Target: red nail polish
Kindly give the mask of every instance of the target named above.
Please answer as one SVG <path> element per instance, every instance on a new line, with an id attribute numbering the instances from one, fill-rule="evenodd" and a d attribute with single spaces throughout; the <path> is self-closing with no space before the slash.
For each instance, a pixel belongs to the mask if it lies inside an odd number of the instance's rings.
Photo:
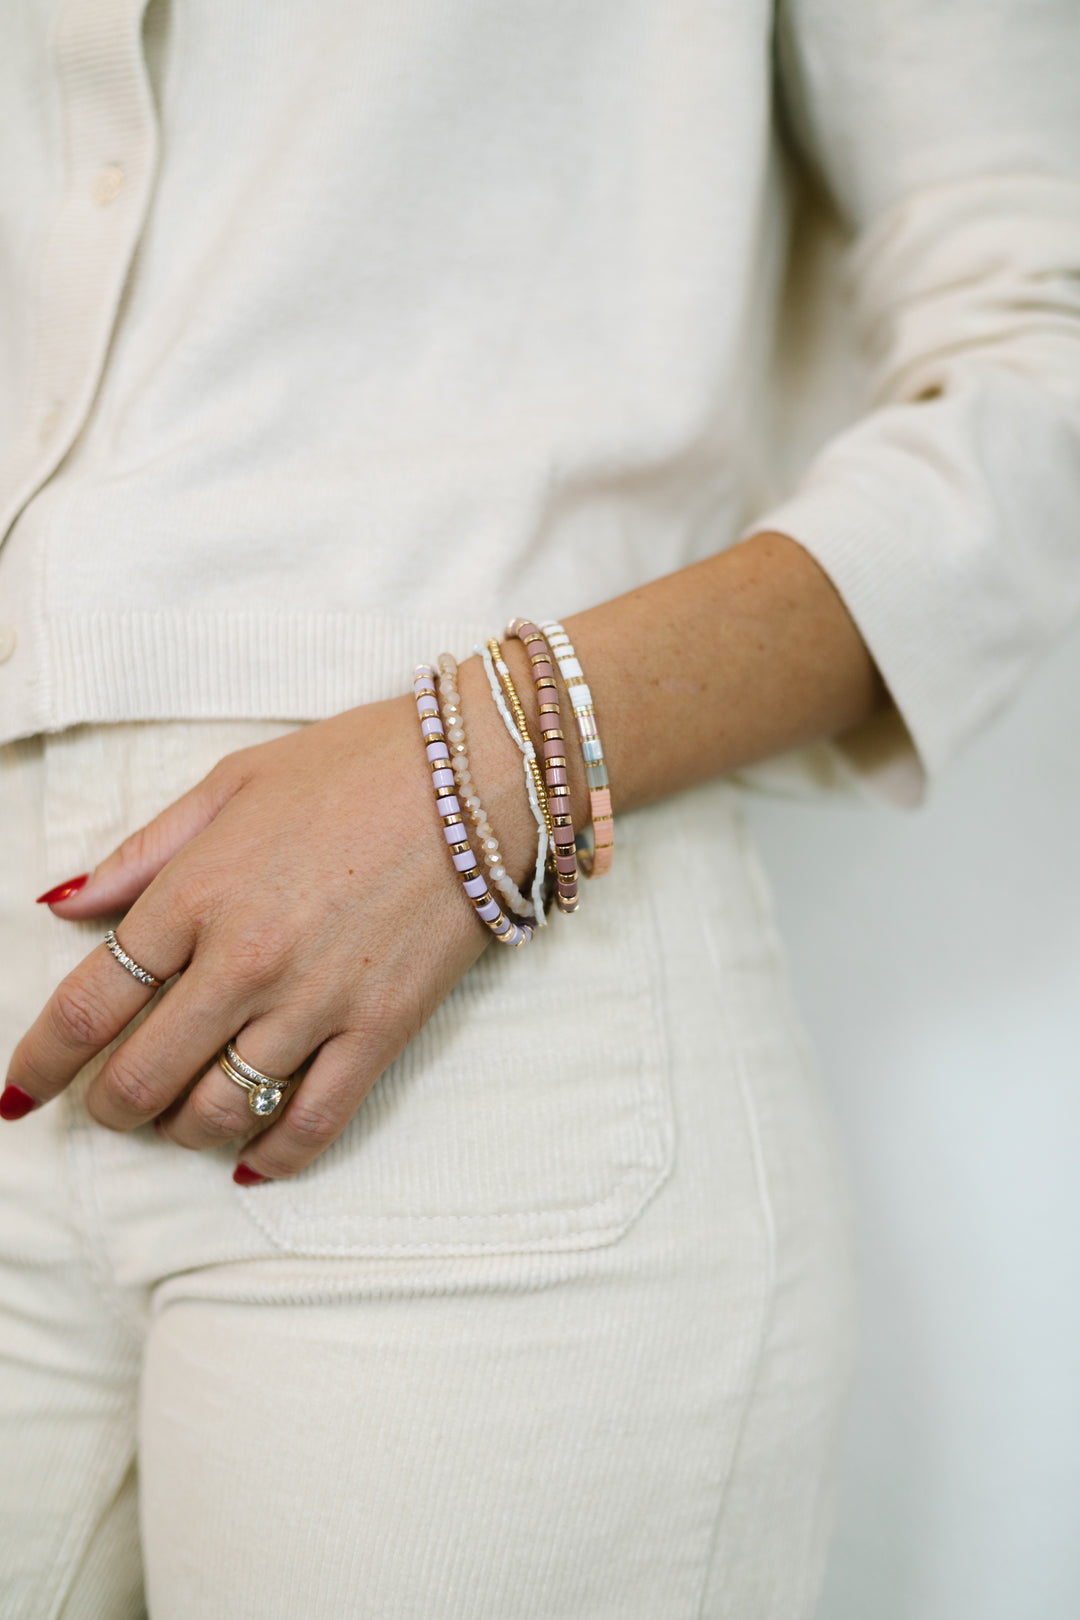
<path id="1" fill-rule="evenodd" d="M 38 1106 L 38 1102 L 21 1088 L 9 1083 L 0 1094 L 0 1118 L 9 1121 L 14 1121 L 22 1118 Z"/>
<path id="2" fill-rule="evenodd" d="M 83 873 L 56 886 L 38 897 L 36 903 L 41 904 L 52 904 L 65 900 L 82 889 L 89 879 L 90 873 Z"/>
<path id="3" fill-rule="evenodd" d="M 269 1178 L 253 1169 L 241 1161 L 235 1168 L 232 1179 L 236 1184 L 244 1187 L 251 1186 L 267 1181 Z"/>

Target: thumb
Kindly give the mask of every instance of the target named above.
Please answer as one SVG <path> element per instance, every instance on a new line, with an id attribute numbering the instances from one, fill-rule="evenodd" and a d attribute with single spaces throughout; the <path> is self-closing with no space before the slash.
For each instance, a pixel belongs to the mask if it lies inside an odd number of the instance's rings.
<path id="1" fill-rule="evenodd" d="M 220 762 L 204 779 L 123 842 L 87 876 L 67 880 L 39 897 L 39 904 L 49 904 L 55 914 L 71 921 L 103 916 L 128 908 L 180 849 L 206 829 L 245 781 L 241 772 L 227 759 Z"/>

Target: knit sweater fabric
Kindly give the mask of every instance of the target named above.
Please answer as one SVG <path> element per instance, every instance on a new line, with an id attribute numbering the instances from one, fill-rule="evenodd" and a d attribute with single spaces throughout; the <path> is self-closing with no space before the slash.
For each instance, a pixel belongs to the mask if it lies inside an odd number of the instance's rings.
<path id="1" fill-rule="evenodd" d="M 811 551 L 839 590 L 887 681 L 896 707 L 844 739 L 839 753 L 875 790 L 907 803 L 1008 698 L 1080 606 L 1080 13 L 1073 0 L 594 0 L 366 0 L 28 0 L 4 18 L 0 100 L 0 741 L 83 722 L 173 718 L 315 718 L 406 689 L 412 662 L 447 647 L 461 654 L 516 612 L 563 617 L 770 527 Z"/>

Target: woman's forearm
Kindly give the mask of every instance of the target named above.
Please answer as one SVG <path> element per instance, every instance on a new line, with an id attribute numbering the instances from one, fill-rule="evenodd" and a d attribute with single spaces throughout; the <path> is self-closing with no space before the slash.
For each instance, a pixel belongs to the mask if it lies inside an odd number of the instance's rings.
<path id="1" fill-rule="evenodd" d="M 599 720 L 616 814 L 803 743 L 842 734 L 888 703 L 887 690 L 853 621 L 829 579 L 805 549 L 784 534 L 761 532 L 735 547 L 563 621 L 585 669 Z M 534 833 L 521 786 L 520 764 L 493 711 L 479 659 L 462 666 L 462 700 L 469 704 L 478 780 L 488 783 L 504 844 L 526 863 Z M 568 748 L 575 827 L 588 824 L 588 798 L 580 749 L 572 742 Z M 532 690 L 524 648 L 511 640 L 505 655 L 528 707 Z"/>

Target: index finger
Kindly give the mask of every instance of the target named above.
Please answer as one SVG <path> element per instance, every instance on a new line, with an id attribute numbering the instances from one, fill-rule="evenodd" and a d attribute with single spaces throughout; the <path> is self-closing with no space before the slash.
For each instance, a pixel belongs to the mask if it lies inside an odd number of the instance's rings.
<path id="1" fill-rule="evenodd" d="M 118 950 L 132 966 L 126 966 L 103 941 L 59 984 L 35 1022 L 19 1042 L 11 1058 L 5 1084 L 23 1093 L 35 1107 L 52 1099 L 69 1084 L 86 1063 L 107 1047 L 154 997 L 163 982 L 186 964 L 187 951 L 176 942 L 167 947 L 174 960 L 148 960 L 144 955 L 128 955 L 127 944 L 140 951 L 137 941 L 129 941 Z M 30 1110 L 15 1099 L 16 1107 L 4 1110 L 4 1117 L 15 1117 Z M 141 982 L 134 969 L 150 974 L 156 983 Z"/>

